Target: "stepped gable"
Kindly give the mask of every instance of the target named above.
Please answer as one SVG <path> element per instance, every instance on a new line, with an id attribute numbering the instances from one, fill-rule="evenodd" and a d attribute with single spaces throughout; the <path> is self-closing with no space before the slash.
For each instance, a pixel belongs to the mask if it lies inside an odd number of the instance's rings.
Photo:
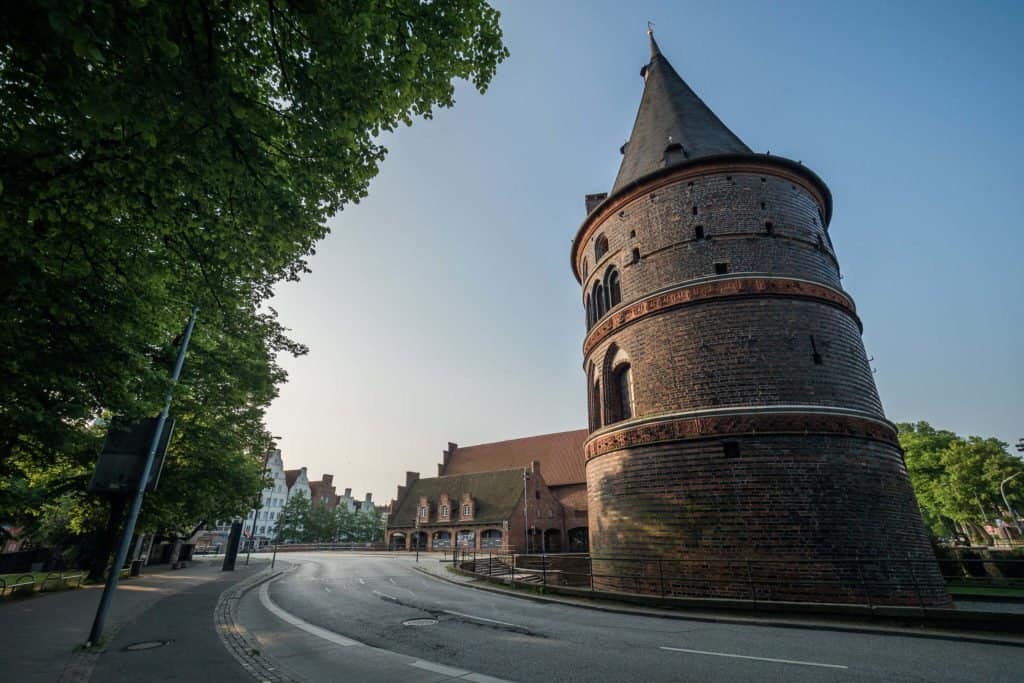
<path id="1" fill-rule="evenodd" d="M 521 438 L 491 443 L 462 447 L 451 444 L 445 455 L 446 462 L 441 466 L 444 475 L 452 475 L 520 467 L 530 467 L 532 461 L 539 461 L 546 484 L 550 487 L 574 484 L 583 484 L 586 480 L 583 444 L 588 435 L 587 429 L 576 430 Z"/>
<path id="2" fill-rule="evenodd" d="M 394 512 L 389 518 L 388 527 L 406 527 L 415 525 L 417 509 L 421 497 L 425 497 L 434 507 L 442 494 L 447 494 L 451 501 L 459 502 L 465 492 L 471 495 L 474 505 L 473 524 L 500 524 L 512 516 L 523 494 L 523 470 L 519 468 L 419 479 L 413 482 Z M 435 521 L 420 525 L 426 527 L 437 525 L 448 527 L 453 526 L 453 521 L 439 522 Z"/>
<path id="3" fill-rule="evenodd" d="M 650 37 L 651 60 L 641 71 L 645 81 L 641 102 L 629 141 L 623 146 L 623 159 L 612 189 L 612 195 L 634 181 L 658 170 L 697 158 L 725 154 L 748 154 L 752 151 L 724 124 L 679 75 L 660 51 L 651 32 Z"/>
<path id="4" fill-rule="evenodd" d="M 295 469 L 291 470 L 284 470 L 286 485 L 289 490 L 294 484 L 296 480 L 301 473 L 303 469 Z"/>

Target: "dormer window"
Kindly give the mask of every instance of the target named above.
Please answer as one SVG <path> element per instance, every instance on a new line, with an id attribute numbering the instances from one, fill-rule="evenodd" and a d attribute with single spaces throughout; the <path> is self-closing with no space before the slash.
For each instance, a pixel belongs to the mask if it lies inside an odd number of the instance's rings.
<path id="1" fill-rule="evenodd" d="M 462 510 L 462 516 L 465 518 L 471 517 L 472 513 L 472 507 L 468 504 L 464 504 Z"/>
<path id="2" fill-rule="evenodd" d="M 422 520 L 426 520 L 428 517 L 428 508 L 425 506 L 421 506 L 419 509 L 419 518 Z"/>
<path id="3" fill-rule="evenodd" d="M 441 505 L 439 509 L 439 515 L 441 519 L 447 519 L 449 514 L 449 509 L 447 505 Z"/>

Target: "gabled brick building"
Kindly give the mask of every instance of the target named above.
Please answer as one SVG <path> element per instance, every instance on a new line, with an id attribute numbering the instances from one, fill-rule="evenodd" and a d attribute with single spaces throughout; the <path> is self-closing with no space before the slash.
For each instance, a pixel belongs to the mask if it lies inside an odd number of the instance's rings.
<path id="1" fill-rule="evenodd" d="M 577 430 L 465 447 L 450 442 L 443 454 L 436 478 L 420 479 L 418 473 L 407 473 L 406 485 L 399 487 L 389 515 L 387 537 L 390 546 L 400 548 L 446 549 L 450 547 L 524 549 L 534 552 L 582 552 L 588 547 L 586 492 L 582 445 L 588 431 Z M 471 515 L 464 516 L 468 504 Z"/>

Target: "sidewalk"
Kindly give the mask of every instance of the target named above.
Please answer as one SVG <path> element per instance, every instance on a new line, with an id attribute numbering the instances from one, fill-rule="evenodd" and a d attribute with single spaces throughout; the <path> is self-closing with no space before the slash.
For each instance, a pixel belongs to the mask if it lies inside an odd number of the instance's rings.
<path id="1" fill-rule="evenodd" d="M 515 588 L 483 578 L 454 571 L 452 562 L 440 562 L 440 554 L 421 554 L 420 562 L 412 566 L 417 571 L 454 584 L 539 602 L 557 603 L 607 612 L 675 619 L 792 628 L 910 636 L 1007 645 L 1024 646 L 1024 636 L 1018 635 L 941 629 L 937 628 L 876 624 L 861 620 L 780 614 L 766 613 L 733 613 L 696 608 L 676 609 L 635 605 L 606 599 L 561 595 L 544 594 L 532 586 Z"/>
<path id="2" fill-rule="evenodd" d="M 254 559 L 247 568 L 242 557 L 235 572 L 221 572 L 221 558 L 193 561 L 190 568 L 172 571 L 165 565 L 153 567 L 137 578 L 122 580 L 112 602 L 105 629 L 108 644 L 99 650 L 81 651 L 77 648 L 87 639 L 102 591 L 102 585 L 0 602 L 0 659 L 3 663 L 3 678 L 12 681 L 89 681 L 95 666 L 98 680 L 138 680 L 153 677 L 154 671 L 184 675 L 185 679 L 202 680 L 207 678 L 204 672 L 221 673 L 231 664 L 237 672 L 232 678 L 241 678 L 244 672 L 221 644 L 214 631 L 213 612 L 218 596 L 229 586 L 259 571 L 266 566 L 266 561 Z M 162 657 L 154 657 L 154 650 L 133 652 L 122 650 L 129 644 L 147 640 L 171 640 L 173 644 L 160 648 Z M 160 661 L 169 655 L 175 658 L 171 671 Z M 197 666 L 198 675 L 189 676 L 182 668 Z M 173 602 L 157 606 L 161 601 L 172 596 Z"/>

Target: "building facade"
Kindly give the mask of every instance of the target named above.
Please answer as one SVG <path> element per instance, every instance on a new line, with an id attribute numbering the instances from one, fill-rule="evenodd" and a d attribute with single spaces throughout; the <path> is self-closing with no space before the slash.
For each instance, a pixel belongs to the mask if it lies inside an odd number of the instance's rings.
<path id="1" fill-rule="evenodd" d="M 418 473 L 408 472 L 405 485 L 400 487 L 387 522 L 386 537 L 389 548 L 397 550 L 446 550 L 456 548 L 479 550 L 513 550 L 533 552 L 562 552 L 566 534 L 564 509 L 545 482 L 539 461 L 525 468 L 502 469 L 421 479 Z"/>
<path id="2" fill-rule="evenodd" d="M 829 234 L 833 198 L 824 182 L 799 161 L 753 152 L 694 94 L 661 53 L 652 35 L 639 110 L 611 192 L 586 197 L 587 215 L 573 242 L 571 268 L 582 286 L 586 332 L 583 349 L 590 423 L 585 448 L 590 541 L 595 571 L 608 589 L 744 598 L 772 599 L 949 605 L 892 426 L 885 417 L 861 338 L 861 323 L 852 299 L 841 287 L 839 264 Z"/>

